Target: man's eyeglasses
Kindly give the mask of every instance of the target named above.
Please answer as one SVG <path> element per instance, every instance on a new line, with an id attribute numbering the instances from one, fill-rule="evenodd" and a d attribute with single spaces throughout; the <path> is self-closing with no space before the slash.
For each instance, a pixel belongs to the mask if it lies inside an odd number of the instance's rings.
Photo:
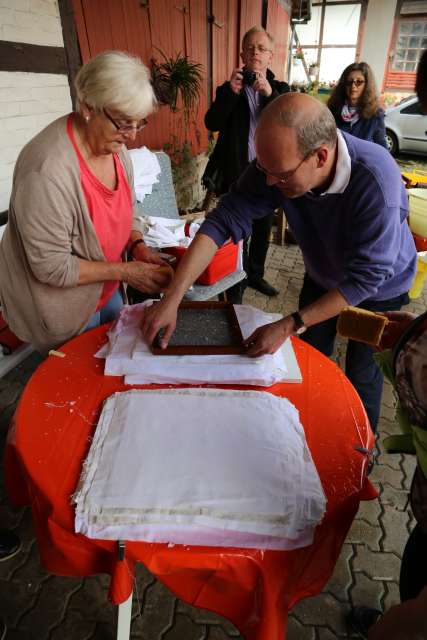
<path id="1" fill-rule="evenodd" d="M 265 169 L 256 161 L 256 168 L 267 176 L 272 176 L 277 179 L 279 183 L 285 184 L 289 182 L 289 181 L 304 162 L 313 154 L 314 150 L 306 155 L 294 169 L 288 172 L 280 174 L 275 174 L 269 172 Z"/>
<path id="2" fill-rule="evenodd" d="M 103 112 L 106 117 L 114 126 L 118 132 L 125 133 L 131 133 L 134 131 L 138 132 L 142 130 L 147 126 L 148 122 L 145 118 L 141 120 L 135 124 L 129 124 L 129 122 L 117 120 L 117 121 L 109 114 L 104 107 Z"/>
<path id="3" fill-rule="evenodd" d="M 271 52 L 271 50 L 261 45 L 259 46 L 254 45 L 244 46 L 244 51 L 252 54 L 256 52 L 262 53 L 263 54 L 267 52 Z"/>
<path id="4" fill-rule="evenodd" d="M 353 84 L 357 87 L 359 87 L 365 84 L 365 80 L 357 79 L 353 79 L 355 80 L 348 80 L 344 83 L 347 87 L 351 87 Z"/>

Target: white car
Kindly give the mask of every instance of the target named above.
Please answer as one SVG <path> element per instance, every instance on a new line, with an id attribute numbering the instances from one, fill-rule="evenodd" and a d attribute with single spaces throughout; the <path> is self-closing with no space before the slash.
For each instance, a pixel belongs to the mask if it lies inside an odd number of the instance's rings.
<path id="1" fill-rule="evenodd" d="M 413 95 L 403 99 L 397 106 L 388 108 L 385 115 L 386 137 L 387 146 L 392 155 L 396 155 L 400 152 L 404 152 L 425 155 L 427 155 L 427 115 L 421 111 L 420 104 L 417 96 Z"/>

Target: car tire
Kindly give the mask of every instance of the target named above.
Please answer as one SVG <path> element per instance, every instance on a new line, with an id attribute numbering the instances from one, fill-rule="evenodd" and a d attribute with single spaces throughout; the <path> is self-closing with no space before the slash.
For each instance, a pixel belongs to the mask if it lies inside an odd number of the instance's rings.
<path id="1" fill-rule="evenodd" d="M 388 151 L 394 156 L 397 155 L 399 149 L 398 148 L 398 143 L 396 135 L 391 131 L 388 129 L 386 129 L 386 133 L 385 138 L 387 146 Z"/>

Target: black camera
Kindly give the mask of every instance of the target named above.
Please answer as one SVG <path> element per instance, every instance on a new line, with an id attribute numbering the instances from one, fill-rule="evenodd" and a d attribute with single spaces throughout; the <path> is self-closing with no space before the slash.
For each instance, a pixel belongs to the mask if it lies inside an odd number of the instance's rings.
<path id="1" fill-rule="evenodd" d="M 249 70 L 244 68 L 242 71 L 242 77 L 243 75 L 242 81 L 244 86 L 245 85 L 252 86 L 256 80 L 257 76 L 255 72 Z"/>

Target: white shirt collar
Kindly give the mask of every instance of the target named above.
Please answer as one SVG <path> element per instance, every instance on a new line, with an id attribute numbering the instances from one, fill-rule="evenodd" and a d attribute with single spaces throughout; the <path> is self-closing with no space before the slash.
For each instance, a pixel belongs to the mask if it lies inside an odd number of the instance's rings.
<path id="1" fill-rule="evenodd" d="M 335 174 L 332 182 L 328 189 L 320 195 L 343 193 L 347 187 L 351 176 L 351 160 L 345 140 L 340 130 L 337 130 L 337 158 Z"/>

